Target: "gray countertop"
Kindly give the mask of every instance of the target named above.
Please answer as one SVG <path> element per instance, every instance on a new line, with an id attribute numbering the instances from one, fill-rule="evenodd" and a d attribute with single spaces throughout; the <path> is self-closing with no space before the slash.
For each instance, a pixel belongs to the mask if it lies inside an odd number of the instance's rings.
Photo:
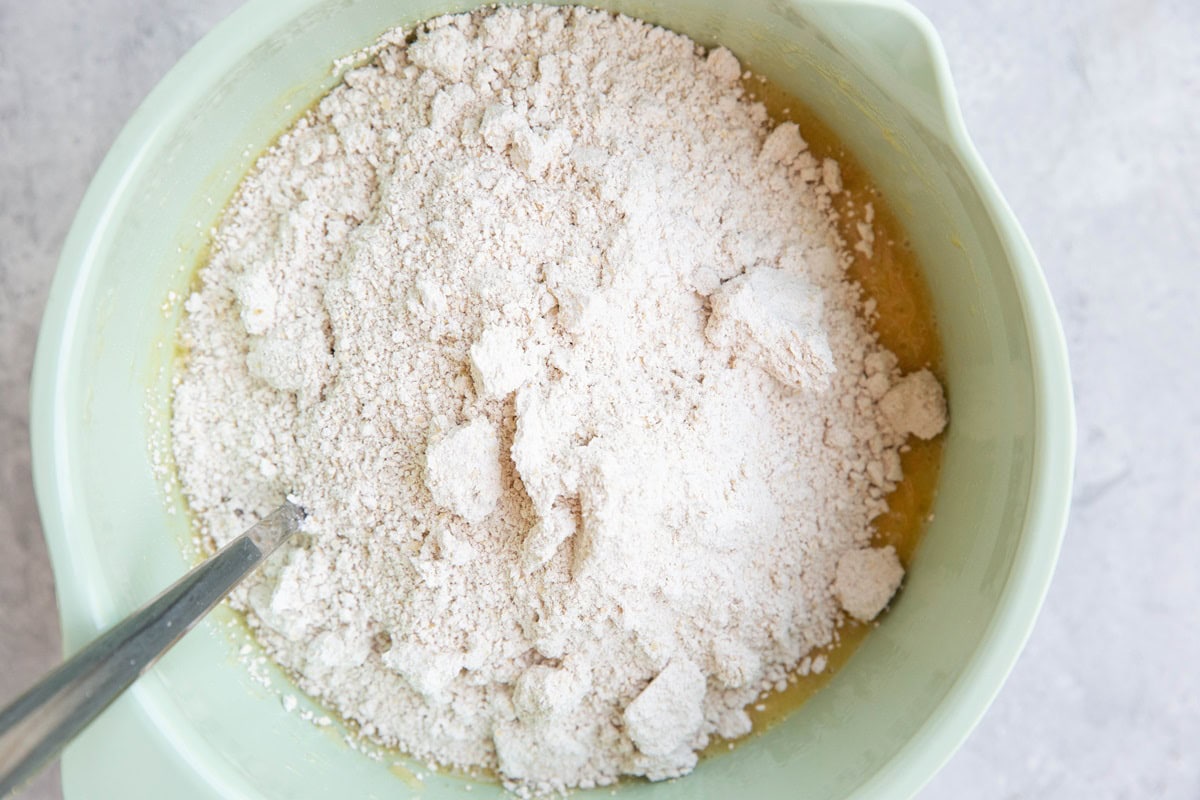
<path id="1" fill-rule="evenodd" d="M 923 798 L 1200 798 L 1200 446 L 1200 65 L 1200 4 L 1191 1 L 1139 3 L 1128 0 L 1052 3 L 1036 0 L 919 0 L 945 39 L 969 129 L 1039 254 L 1064 322 L 1071 352 L 1079 419 L 1079 457 L 1071 523 L 1055 581 L 1032 639 L 995 704 L 971 738 L 923 793 Z M 234 0 L 50 0 L 0 3 L 0 666 L 0 703 L 57 661 L 59 648 L 52 580 L 32 492 L 28 432 L 28 382 L 38 324 L 59 248 L 83 191 L 114 136 L 142 97 L 190 46 L 238 3 Z M 60 797 L 56 772 L 38 778 L 27 798 Z"/>

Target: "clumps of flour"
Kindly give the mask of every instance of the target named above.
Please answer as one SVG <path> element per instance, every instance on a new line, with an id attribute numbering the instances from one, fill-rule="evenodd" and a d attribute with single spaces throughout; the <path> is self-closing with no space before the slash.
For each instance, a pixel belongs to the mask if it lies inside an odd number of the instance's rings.
<path id="1" fill-rule="evenodd" d="M 889 546 L 882 548 L 864 548 L 849 550 L 840 557 L 837 566 L 833 588 L 834 595 L 847 613 L 861 621 L 871 621 L 884 609 L 900 585 L 904 572 L 894 548 Z"/>
<path id="2" fill-rule="evenodd" d="M 894 383 L 880 400 L 880 408 L 885 418 L 894 430 L 902 434 L 912 434 L 923 439 L 929 439 L 941 433 L 946 424 L 947 411 L 944 393 L 936 377 L 926 368 L 904 376 Z"/>
<path id="3" fill-rule="evenodd" d="M 425 482 L 433 502 L 453 512 L 469 523 L 481 523 L 496 506 L 503 492 L 499 439 L 493 425 L 485 418 L 476 418 L 444 433 L 431 436 L 425 451 L 426 470 Z"/>
<path id="4" fill-rule="evenodd" d="M 871 548 L 871 522 L 902 475 L 898 453 L 907 435 L 934 436 L 946 423 L 941 388 L 927 372 L 903 377 L 860 318 L 860 290 L 845 281 L 846 251 L 831 222 L 831 194 L 842 190 L 837 163 L 814 158 L 795 124 L 771 125 L 763 108 L 743 97 L 736 58 L 632 19 L 589 10 L 528 7 L 440 18 L 420 29 L 411 45 L 395 34 L 263 155 L 220 224 L 200 288 L 187 301 L 182 340 L 190 352 L 174 394 L 173 442 L 183 485 L 205 532 L 221 544 L 293 492 L 309 512 L 302 538 L 235 596 L 271 656 L 369 737 L 445 765 L 496 768 L 510 787 L 529 793 L 608 784 L 625 774 L 661 779 L 687 773 L 711 736 L 744 736 L 752 727 L 744 706 L 796 670 L 818 672 L 846 614 L 869 621 L 887 604 L 903 575 L 894 551 Z"/>

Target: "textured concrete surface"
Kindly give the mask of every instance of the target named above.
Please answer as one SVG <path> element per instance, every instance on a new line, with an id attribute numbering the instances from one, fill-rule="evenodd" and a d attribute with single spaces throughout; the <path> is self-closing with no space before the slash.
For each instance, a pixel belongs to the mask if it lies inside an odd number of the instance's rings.
<path id="1" fill-rule="evenodd" d="M 1057 576 L 1032 640 L 999 698 L 972 737 L 923 794 L 922 798 L 1200 798 L 1200 535 L 1200 409 L 1197 364 L 1200 354 L 1200 73 L 1200 5 L 1190 1 L 1093 0 L 1087 3 L 1049 3 L 1039 0 L 917 0 L 944 36 L 969 128 L 1039 253 L 1063 317 L 1071 350 L 1078 403 L 1080 444 L 1073 514 Z M 59 645 L 50 572 L 33 499 L 29 468 L 27 392 L 35 335 L 58 250 L 86 184 L 126 117 L 178 57 L 236 4 L 236 0 L 54 0 L 20 3 L 0 1 L 0 666 L 0 702 L 12 695 L 57 660 Z M 58 798 L 57 775 L 49 773 L 30 786 L 27 798 Z"/>

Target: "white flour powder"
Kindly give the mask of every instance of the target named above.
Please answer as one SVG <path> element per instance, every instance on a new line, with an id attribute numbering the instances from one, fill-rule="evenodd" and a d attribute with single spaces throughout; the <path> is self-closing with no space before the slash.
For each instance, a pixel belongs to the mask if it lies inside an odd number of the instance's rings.
<path id="1" fill-rule="evenodd" d="M 908 432 L 932 436 L 946 423 L 941 390 L 931 376 L 907 385 L 859 316 L 860 291 L 844 280 L 845 250 L 831 223 L 830 193 L 842 190 L 836 162 L 815 160 L 794 124 L 771 127 L 763 107 L 743 98 L 736 58 L 634 20 L 588 10 L 527 8 L 437 19 L 409 45 L 389 45 L 326 97 L 260 160 L 222 222 L 199 290 L 187 300 L 183 339 L 190 352 L 174 393 L 174 446 L 183 485 L 205 532 L 221 544 L 294 492 L 309 512 L 305 537 L 236 597 L 271 655 L 371 738 L 449 765 L 497 767 L 510 786 L 526 792 L 605 784 L 626 773 L 660 779 L 688 772 L 711 735 L 737 737 L 751 729 L 744 706 L 795 668 L 819 670 L 845 612 L 869 620 L 885 606 L 902 576 L 893 552 L 870 550 L 872 521 L 901 476 L 898 450 Z"/>

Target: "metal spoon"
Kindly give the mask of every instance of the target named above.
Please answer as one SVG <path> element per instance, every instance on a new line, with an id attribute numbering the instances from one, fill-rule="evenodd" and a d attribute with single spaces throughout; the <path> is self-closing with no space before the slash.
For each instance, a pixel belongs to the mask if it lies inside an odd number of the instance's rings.
<path id="1" fill-rule="evenodd" d="M 296 532 L 305 512 L 290 502 L 285 503 L 152 600 L 61 665 L 0 712 L 0 797 L 21 786 L 49 761 L 265 559 Z"/>

